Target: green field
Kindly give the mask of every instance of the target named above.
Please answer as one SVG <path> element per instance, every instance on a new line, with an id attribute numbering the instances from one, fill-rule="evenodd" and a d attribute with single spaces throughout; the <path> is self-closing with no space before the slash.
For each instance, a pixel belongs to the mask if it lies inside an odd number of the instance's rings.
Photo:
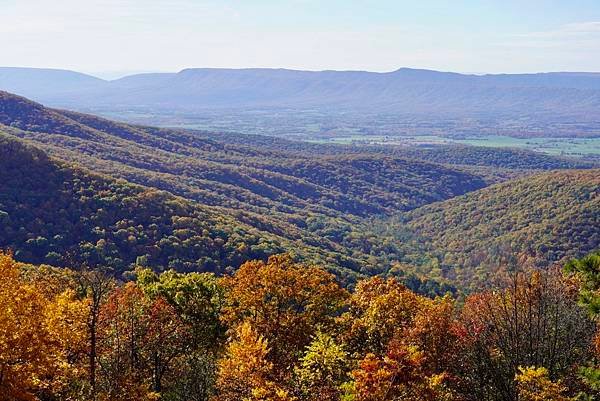
<path id="1" fill-rule="evenodd" d="M 421 136 L 394 137 L 388 136 L 375 136 L 353 135 L 317 140 L 313 142 L 327 143 L 386 144 L 407 145 L 440 144 L 456 143 L 477 146 L 523 148 L 554 155 L 585 156 L 596 155 L 600 155 L 600 138 L 517 138 L 506 136 L 486 136 L 464 139 L 457 139 L 446 137 L 425 135 Z"/>
<path id="2" fill-rule="evenodd" d="M 600 155 L 600 138 L 529 138 L 525 139 L 502 136 L 492 136 L 484 138 L 460 140 L 456 142 L 479 146 L 502 147 L 520 147 L 556 155 L 564 154 L 567 155 Z"/>

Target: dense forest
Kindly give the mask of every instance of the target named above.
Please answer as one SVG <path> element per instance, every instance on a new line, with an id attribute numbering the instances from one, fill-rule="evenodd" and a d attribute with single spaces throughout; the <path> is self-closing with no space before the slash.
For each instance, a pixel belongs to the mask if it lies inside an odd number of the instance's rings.
<path id="1" fill-rule="evenodd" d="M 322 156 L 293 154 L 276 148 L 238 144 L 226 137 L 217 140 L 189 132 L 126 125 L 86 115 L 52 110 L 12 95 L 4 95 L 4 99 L 0 98 L 0 124 L 4 124 L 7 133 L 33 141 L 58 159 L 81 164 L 89 168 L 140 184 L 159 188 L 207 204 L 274 214 L 282 220 L 291 220 L 296 215 L 304 217 L 310 212 L 333 216 L 351 215 L 360 216 L 411 209 L 431 202 L 448 198 L 484 187 L 486 183 L 478 176 L 439 165 L 400 158 L 389 155 L 374 157 L 358 153 Z"/>
<path id="2" fill-rule="evenodd" d="M 301 236 L 291 231 L 283 236 L 255 228 L 244 222 L 244 214 L 238 213 L 236 219 L 218 208 L 200 205 L 164 192 L 99 175 L 52 160 L 42 151 L 13 138 L 0 136 L 0 248 L 13 250 L 17 259 L 31 263 L 46 263 L 60 266 L 73 261 L 91 266 L 109 266 L 117 276 L 129 270 L 135 265 L 148 265 L 159 271 L 173 269 L 183 272 L 192 271 L 205 271 L 221 273 L 251 259 L 262 259 L 286 249 L 294 249 L 298 258 L 321 263 L 347 280 L 353 281 L 358 273 L 352 271 L 362 262 L 367 262 L 367 255 L 360 255 L 323 238 Z"/>
<path id="3" fill-rule="evenodd" d="M 12 249 L 18 261 L 59 265 L 74 261 L 110 267 L 119 275 L 131 271 L 136 264 L 152 265 L 155 270 L 202 271 L 222 273 L 252 259 L 260 259 L 290 249 L 298 260 L 320 264 L 350 285 L 363 276 L 379 274 L 396 277 L 412 289 L 427 294 L 441 294 L 449 290 L 476 288 L 502 267 L 504 256 L 525 253 L 541 267 L 598 248 L 598 171 L 592 162 L 551 156 L 520 150 L 459 146 L 403 147 L 322 145 L 262 136 L 165 129 L 129 125 L 79 113 L 50 109 L 20 97 L 0 91 L 0 173 L 3 179 L 0 189 L 0 207 L 3 226 L 0 247 Z M 543 176 L 540 171 L 566 169 Z M 578 230 L 569 222 L 576 216 Z M 487 210 L 484 216 L 476 210 Z"/>
<path id="4" fill-rule="evenodd" d="M 418 148 L 321 145 L 248 135 L 224 134 L 133 126 L 78 113 L 48 109 L 31 101 L 0 92 L 0 401 L 240 401 L 576 401 L 600 399 L 599 332 L 600 294 L 600 170 L 593 163 L 520 151 L 447 146 Z"/>
<path id="5" fill-rule="evenodd" d="M 14 140 L 0 136 L 0 179 L 2 183 L 0 197 L 0 247 L 14 249 L 16 258 L 33 263 L 65 264 L 65 257 L 72 257 L 89 265 L 105 265 L 121 272 L 134 263 L 143 264 L 150 263 L 158 269 L 175 268 L 182 271 L 196 270 L 223 271 L 226 266 L 238 265 L 246 259 L 261 258 L 281 248 L 274 244 L 259 238 L 255 230 L 240 224 L 234 229 L 231 220 L 164 193 L 90 174 L 52 162 L 44 153 Z"/>
<path id="6" fill-rule="evenodd" d="M 466 283 L 477 287 L 487 282 L 497 269 L 507 263 L 513 263 L 507 257 L 514 259 L 514 255 L 525 255 L 538 267 L 547 266 L 555 262 L 584 254 L 599 247 L 600 237 L 600 169 L 587 170 L 571 170 L 550 172 L 499 184 L 442 202 L 435 203 L 392 218 L 371 221 L 369 225 L 375 236 L 396 238 L 407 254 L 429 254 L 429 262 L 439 266 L 444 276 L 455 282 Z M 416 264 L 409 257 L 406 262 Z M 369 228 L 365 227 L 363 233 L 369 232 Z"/>
<path id="7" fill-rule="evenodd" d="M 352 291 L 340 286 L 333 275 L 318 267 L 296 264 L 287 254 L 272 256 L 266 261 L 247 261 L 234 273 L 219 277 L 209 273 L 180 273 L 170 270 L 158 274 L 146 267 L 137 267 L 127 281 L 119 281 L 100 268 L 61 269 L 17 263 L 10 254 L 0 253 L 0 400 L 100 400 L 325 401 L 329 400 L 380 401 L 569 401 L 598 399 L 600 395 L 598 335 L 600 253 L 569 261 L 563 269 L 538 270 L 523 264 L 506 276 L 504 285 L 457 300 L 449 295 L 429 299 L 414 293 L 392 278 L 374 277 L 360 280 Z"/>

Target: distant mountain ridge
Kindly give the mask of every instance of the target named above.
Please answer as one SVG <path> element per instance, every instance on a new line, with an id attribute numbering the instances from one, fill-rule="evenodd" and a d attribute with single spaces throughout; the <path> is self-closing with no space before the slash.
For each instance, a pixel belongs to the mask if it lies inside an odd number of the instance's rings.
<path id="1" fill-rule="evenodd" d="M 54 106 L 82 109 L 106 108 L 192 111 L 230 109 L 312 109 L 410 114 L 429 114 L 432 118 L 447 116 L 492 116 L 513 115 L 575 118 L 579 121 L 596 121 L 600 110 L 600 73 L 567 72 L 528 74 L 498 74 L 474 75 L 403 68 L 387 73 L 356 71 L 306 71 L 279 69 L 231 69 L 199 68 L 185 69 L 177 73 L 155 73 L 132 75 L 111 82 L 71 71 L 15 68 L 0 68 L 0 88 Z"/>
<path id="2" fill-rule="evenodd" d="M 35 97 L 43 98 L 50 97 L 54 97 L 58 95 L 65 95 L 72 92 L 86 90 L 103 86 L 108 81 L 82 73 L 66 70 L 35 68 L 0 67 L 0 86 L 12 92 L 25 95 L 28 93 L 35 93 Z"/>

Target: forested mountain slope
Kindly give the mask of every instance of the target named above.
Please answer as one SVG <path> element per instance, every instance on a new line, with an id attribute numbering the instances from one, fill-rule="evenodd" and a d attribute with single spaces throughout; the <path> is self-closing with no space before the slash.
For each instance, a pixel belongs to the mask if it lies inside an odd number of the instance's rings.
<path id="1" fill-rule="evenodd" d="M 517 170 L 581 169 L 599 167 L 600 165 L 594 161 L 577 158 L 551 155 L 524 149 L 503 147 L 472 146 L 457 144 L 426 144 L 410 146 L 365 144 L 340 144 L 307 142 L 262 135 L 241 134 L 188 130 L 198 136 L 215 141 L 226 141 L 230 145 L 237 145 L 290 153 L 297 157 L 307 157 L 366 154 L 371 155 L 385 155 L 414 160 L 418 160 L 441 164 L 483 167 L 488 167 Z"/>
<path id="2" fill-rule="evenodd" d="M 301 259 L 326 266 L 343 280 L 354 280 L 359 266 L 363 263 L 368 266 L 367 256 L 344 248 L 326 239 L 292 231 L 280 236 L 253 227 L 220 208 L 208 207 L 163 192 L 88 172 L 84 169 L 52 160 L 43 151 L 0 133 L 0 249 L 11 249 L 19 260 L 31 263 L 46 263 L 58 265 L 83 265 L 111 267 L 117 275 L 131 269 L 137 264 L 151 267 L 158 271 L 171 268 L 181 271 L 209 271 L 221 273 L 230 268 L 236 268 L 247 259 L 262 258 L 287 250 L 295 254 Z"/>
<path id="3" fill-rule="evenodd" d="M 411 160 L 391 155 L 351 153 L 338 155 L 304 155 L 274 148 L 235 143 L 229 143 L 227 135 L 219 139 L 206 137 L 197 133 L 126 125 L 86 115 L 49 109 L 25 99 L 4 93 L 0 96 L 0 127 L 7 133 L 34 141 L 57 158 L 80 163 L 96 170 L 134 182 L 167 190 L 205 204 L 237 208 L 262 213 L 282 213 L 287 216 L 282 220 L 290 220 L 310 212 L 333 216 L 349 215 L 364 216 L 412 209 L 431 202 L 445 199 L 484 187 L 487 183 L 479 176 L 435 164 Z"/>
<path id="4" fill-rule="evenodd" d="M 434 145 L 430 146 L 407 147 L 397 149 L 395 153 L 404 157 L 410 157 L 422 160 L 453 165 L 462 165 L 486 167 L 492 167 L 496 169 L 533 170 L 576 169 L 599 167 L 598 163 L 579 159 L 559 157 L 523 149 L 511 148 L 502 148 L 456 145 Z"/>
<path id="5" fill-rule="evenodd" d="M 262 254 L 262 258 L 280 247 L 276 242 L 260 238 L 257 231 L 207 209 L 201 208 L 165 193 L 96 175 L 52 161 L 42 151 L 2 135 L 0 139 L 0 248 L 11 248 L 19 260 L 36 263 L 68 264 L 71 256 L 75 262 L 113 267 L 117 272 L 125 270 L 136 262 L 162 269 L 172 267 L 182 271 L 197 270 L 222 271 L 225 267 Z"/>
<path id="6" fill-rule="evenodd" d="M 538 266 L 543 266 L 572 257 L 577 257 L 600 247 L 600 169 L 587 170 L 569 170 L 546 173 L 496 185 L 442 202 L 432 204 L 380 223 L 380 230 L 388 235 L 413 235 L 412 239 L 433 255 L 438 258 L 445 276 L 455 282 L 470 283 L 481 283 L 486 281 L 495 270 L 512 267 L 519 256 Z"/>
<path id="7" fill-rule="evenodd" d="M 531 255 L 544 254 L 550 261 L 594 247 L 598 237 L 573 236 L 561 243 L 568 221 L 576 215 L 586 232 L 597 233 L 597 204 L 576 196 L 571 204 L 564 204 L 573 186 L 596 179 L 599 170 L 567 171 L 566 185 L 558 184 L 555 212 L 526 233 L 516 222 L 499 224 L 493 220 L 520 214 L 520 222 L 535 222 L 541 207 L 537 197 L 549 196 L 538 185 L 562 176 L 560 172 L 486 188 L 491 183 L 547 169 L 594 167 L 592 163 L 517 150 L 446 146 L 418 148 L 371 146 L 320 145 L 252 135 L 224 134 L 134 126 L 73 112 L 50 109 L 20 97 L 0 92 L 0 132 L 4 133 L 5 160 L 4 185 L 0 193 L 11 224 L 5 224 L 0 247 L 13 247 L 19 259 L 37 263 L 59 263 L 58 254 L 81 258 L 88 263 L 104 263 L 124 272 L 137 261 L 162 269 L 222 271 L 250 258 L 261 258 L 280 250 L 294 250 L 302 260 L 317 261 L 350 281 L 358 274 L 388 273 L 406 278 L 415 272 L 421 280 L 432 279 L 459 284 L 473 283 L 475 266 L 488 271 L 495 269 L 492 256 L 511 239 Z M 19 137 L 40 148 L 22 156 L 11 150 Z M 479 222 L 473 230 L 466 230 L 458 216 L 447 221 L 446 216 L 464 207 L 473 215 L 464 215 L 464 222 Z M 144 225 L 149 215 L 166 228 L 159 232 Z M 30 190 L 19 191 L 19 179 L 29 186 Z M 137 199 L 141 197 L 149 202 L 140 206 Z M 561 249 L 539 248 L 547 244 Z M 111 211 L 103 221 L 105 207 Z M 85 171 L 106 174 L 98 177 Z M 59 227 L 69 227 L 65 235 Z M 179 198 L 155 190 L 167 191 Z"/>

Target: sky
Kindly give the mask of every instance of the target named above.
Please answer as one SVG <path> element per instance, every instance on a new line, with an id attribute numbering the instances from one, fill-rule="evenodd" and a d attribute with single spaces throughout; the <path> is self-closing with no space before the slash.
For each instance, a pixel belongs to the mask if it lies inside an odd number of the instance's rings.
<path id="1" fill-rule="evenodd" d="M 139 72 L 174 71 L 194 67 L 243 68 L 260 67 L 314 70 L 349 70 L 390 71 L 405 67 L 474 73 L 507 73 L 553 71 L 600 71 L 600 0 L 410 0 L 217 0 L 0 0 L 0 66 L 13 66 L 70 69 L 108 78 Z"/>

